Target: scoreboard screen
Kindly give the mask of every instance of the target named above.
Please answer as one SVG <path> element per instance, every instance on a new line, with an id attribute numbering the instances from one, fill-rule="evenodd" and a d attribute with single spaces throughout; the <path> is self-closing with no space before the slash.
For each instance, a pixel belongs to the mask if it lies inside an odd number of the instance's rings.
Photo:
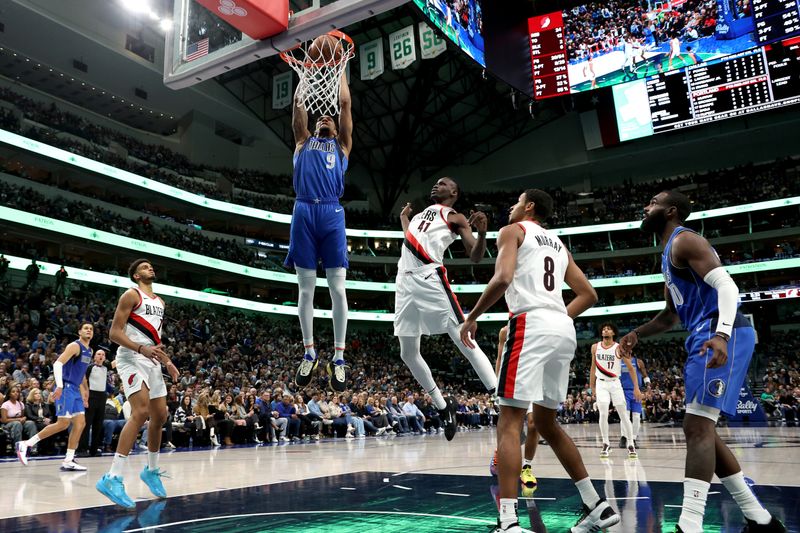
<path id="1" fill-rule="evenodd" d="M 530 38 L 533 90 L 534 99 L 539 99 L 563 95 L 570 93 L 569 78 L 567 72 L 568 60 L 566 48 L 564 42 L 564 28 L 562 15 L 559 11 L 551 14 L 531 18 L 528 22 L 528 26 Z"/>
<path id="2" fill-rule="evenodd" d="M 647 78 L 645 82 L 631 83 L 625 92 L 614 87 L 614 96 L 620 140 L 626 140 L 725 119 L 800 103 L 800 38 L 793 38 L 711 62 L 698 64 L 680 71 L 669 72 Z"/>
<path id="3" fill-rule="evenodd" d="M 755 23 L 756 39 L 759 44 L 766 44 L 792 36 L 800 34 L 800 2 L 796 0 L 752 0 L 752 10 Z"/>

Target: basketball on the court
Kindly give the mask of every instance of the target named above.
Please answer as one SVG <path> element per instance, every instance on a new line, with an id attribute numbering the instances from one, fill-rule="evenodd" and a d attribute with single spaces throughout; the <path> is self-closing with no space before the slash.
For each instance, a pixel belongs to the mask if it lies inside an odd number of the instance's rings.
<path id="1" fill-rule="evenodd" d="M 308 50 L 309 59 L 317 63 L 337 63 L 342 60 L 343 48 L 340 39 L 328 34 L 324 34 L 314 39 Z"/>

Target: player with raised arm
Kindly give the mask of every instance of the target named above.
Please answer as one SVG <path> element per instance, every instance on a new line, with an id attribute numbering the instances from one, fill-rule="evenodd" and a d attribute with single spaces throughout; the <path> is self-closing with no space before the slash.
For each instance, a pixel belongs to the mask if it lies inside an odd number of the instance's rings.
<path id="1" fill-rule="evenodd" d="M 589 477 L 577 447 L 556 421 L 556 410 L 567 394 L 570 366 L 577 344 L 573 319 L 597 303 L 597 294 L 559 238 L 541 226 L 553 211 L 553 200 L 545 191 L 530 189 L 521 194 L 518 201 L 510 210 L 509 225 L 501 229 L 498 239 L 498 254 L 493 277 L 462 326 L 460 339 L 468 346 L 473 346 L 478 317 L 504 295 L 511 315 L 508 337 L 503 354 L 497 392 L 501 408 L 497 431 L 499 456 L 500 512 L 495 532 L 526 532 L 519 525 L 517 514 L 518 475 L 520 462 L 519 431 L 528 406 L 533 401 L 535 427 L 547 441 L 575 484 L 583 502 L 583 514 L 571 529 L 572 533 L 595 532 L 619 523 L 620 518 L 605 500 L 600 498 Z M 577 296 L 566 307 L 561 294 L 564 281 Z"/>
<path id="2" fill-rule="evenodd" d="M 109 335 L 111 341 L 119 345 L 116 356 L 117 370 L 124 386 L 126 396 L 131 405 L 131 415 L 121 432 L 111 468 L 96 484 L 97 490 L 119 505 L 128 508 L 134 508 L 136 503 L 127 495 L 123 482 L 123 475 L 129 454 L 144 423 L 149 419 L 148 446 L 148 463 L 141 472 L 140 478 L 157 498 L 166 498 L 166 492 L 160 478 L 165 474 L 158 466 L 162 433 L 160 429 L 164 424 L 168 415 L 166 399 L 167 391 L 160 364 L 165 365 L 173 381 L 177 381 L 179 374 L 178 370 L 164 351 L 161 336 L 165 307 L 164 301 L 154 293 L 152 285 L 156 277 L 152 264 L 148 259 L 138 259 L 131 264 L 128 270 L 129 278 L 137 285 L 123 293 L 116 308 Z"/>
<path id="3" fill-rule="evenodd" d="M 66 429 L 72 424 L 68 440 L 66 456 L 61 466 L 62 471 L 86 471 L 86 467 L 75 463 L 74 458 L 85 424 L 85 409 L 88 405 L 88 384 L 86 380 L 86 371 L 92 360 L 92 350 L 89 345 L 93 336 L 93 325 L 89 322 L 83 322 L 79 328 L 79 340 L 69 343 L 53 365 L 53 374 L 56 386 L 53 395 L 55 401 L 57 421 L 47 426 L 28 440 L 17 442 L 16 447 L 17 456 L 24 466 L 28 464 L 28 450 L 39 442 Z"/>
<path id="4" fill-rule="evenodd" d="M 706 500 L 712 478 L 715 473 L 739 506 L 747 521 L 744 532 L 785 532 L 783 525 L 762 506 L 745 480 L 738 461 L 716 432 L 715 426 L 720 413 L 735 414 L 741 388 L 744 382 L 755 344 L 755 333 L 747 318 L 738 311 L 738 287 L 723 267 L 716 252 L 705 238 L 683 225 L 691 212 L 691 204 L 684 194 L 674 191 L 663 191 L 652 198 L 645 208 L 641 230 L 658 235 L 664 246 L 661 265 L 665 280 L 666 307 L 647 323 L 634 329 L 619 341 L 623 355 L 629 355 L 640 339 L 671 330 L 679 320 L 689 333 L 685 344 L 688 354 L 684 369 L 686 412 L 683 425 L 687 444 L 683 505 L 676 531 L 691 533 L 702 532 Z"/>
<path id="5" fill-rule="evenodd" d="M 346 76 L 342 76 L 340 90 L 340 111 L 338 126 L 331 116 L 324 115 L 317 118 L 313 136 L 308 129 L 308 115 L 300 100 L 300 85 L 295 94 L 292 123 L 295 142 L 293 184 L 296 195 L 290 230 L 290 245 L 285 265 L 296 269 L 298 288 L 298 312 L 304 347 L 304 355 L 295 376 L 296 384 L 300 387 L 308 386 L 318 363 L 313 334 L 314 294 L 317 275 L 317 266 L 320 260 L 325 271 L 331 300 L 334 335 L 334 356 L 327 366 L 331 389 L 337 393 L 346 389 L 347 376 L 344 357 L 348 307 L 345 289 L 346 270 L 349 266 L 344 211 L 338 200 L 344 194 L 344 179 L 352 146 L 352 133 L 351 98 Z"/>
<path id="6" fill-rule="evenodd" d="M 420 353 L 421 335 L 448 334 L 461 352 L 469 360 L 488 392 L 494 392 L 496 379 L 489 359 L 478 346 L 466 347 L 459 340 L 459 326 L 464 319 L 459 303 L 450 286 L 443 260 L 445 250 L 460 236 L 471 262 L 478 263 L 483 258 L 486 248 L 487 217 L 483 212 L 471 212 L 469 219 L 452 208 L 461 192 L 453 178 L 445 177 L 438 180 L 431 191 L 430 198 L 434 203 L 411 218 L 412 205 L 406 204 L 399 215 L 405 237 L 398 268 L 396 284 L 394 333 L 400 341 L 401 357 L 419 383 L 430 396 L 443 421 L 447 440 L 453 440 L 457 429 L 456 402 L 452 397 L 444 398 L 432 376 L 432 372 Z M 472 232 L 472 226 L 478 231 L 477 240 Z"/>
<path id="7" fill-rule="evenodd" d="M 623 365 L 620 370 L 620 380 L 625 396 L 627 406 L 627 410 L 631 417 L 633 445 L 638 449 L 639 447 L 638 438 L 643 410 L 641 396 L 637 399 L 634 393 L 636 386 L 640 389 L 644 386 L 649 388 L 650 382 L 645 366 L 644 361 L 632 355 L 630 359 L 634 372 L 630 372 L 628 365 Z M 626 448 L 628 443 L 624 435 L 620 439 L 620 448 Z"/>
<path id="8" fill-rule="evenodd" d="M 620 379 L 620 367 L 624 366 L 630 371 L 634 371 L 630 358 L 621 358 L 618 352 L 618 345 L 614 340 L 619 331 L 613 324 L 605 323 L 600 326 L 602 340 L 591 347 L 592 359 L 590 373 L 590 388 L 596 396 L 599 410 L 599 423 L 601 436 L 603 444 L 600 454 L 600 458 L 608 458 L 611 451 L 608 419 L 611 402 L 619 413 L 622 436 L 628 440 L 627 446 L 629 458 L 637 458 L 637 453 L 633 442 L 631 422 L 628 416 L 625 394 Z M 641 393 L 636 383 L 634 390 L 634 394 L 637 400 L 641 401 Z"/>

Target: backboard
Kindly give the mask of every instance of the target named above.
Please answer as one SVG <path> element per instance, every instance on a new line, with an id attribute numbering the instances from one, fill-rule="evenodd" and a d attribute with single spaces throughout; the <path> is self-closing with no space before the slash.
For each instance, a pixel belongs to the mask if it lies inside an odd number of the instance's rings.
<path id="1" fill-rule="evenodd" d="M 258 41 L 249 38 L 194 0 L 174 0 L 173 27 L 166 34 L 164 84 L 173 89 L 185 88 L 260 59 L 271 56 L 334 29 L 338 29 L 390 10 L 410 0 L 290 0 L 291 13 L 288 30 L 273 37 Z M 224 9 L 237 9 L 236 0 L 220 0 L 220 6 Z"/>

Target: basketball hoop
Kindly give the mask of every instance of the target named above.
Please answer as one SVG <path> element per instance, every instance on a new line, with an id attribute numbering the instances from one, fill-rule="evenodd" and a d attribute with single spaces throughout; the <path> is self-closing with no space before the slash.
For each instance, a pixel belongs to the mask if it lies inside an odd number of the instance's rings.
<path id="1" fill-rule="evenodd" d="M 336 115 L 340 113 L 339 96 L 341 79 L 348 61 L 355 55 L 353 40 L 341 31 L 334 30 L 308 43 L 302 44 L 280 53 L 281 59 L 290 65 L 298 74 L 300 79 L 296 94 L 298 100 L 308 112 L 326 115 Z"/>

